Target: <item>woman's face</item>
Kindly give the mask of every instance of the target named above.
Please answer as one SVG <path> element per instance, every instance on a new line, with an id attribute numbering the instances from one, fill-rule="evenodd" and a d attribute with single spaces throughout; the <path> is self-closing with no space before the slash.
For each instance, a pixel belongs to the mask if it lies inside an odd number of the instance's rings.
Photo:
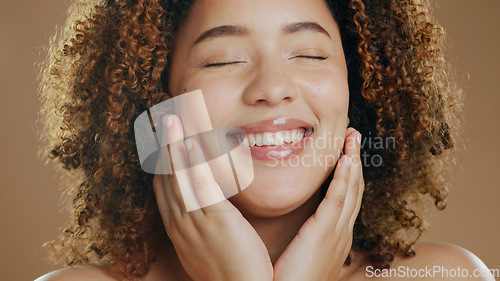
<path id="1" fill-rule="evenodd" d="M 347 70 L 338 27 L 323 0 L 251 0 L 197 0 L 177 36 L 172 56 L 169 84 L 170 93 L 174 96 L 198 89 L 202 91 L 213 127 L 239 127 L 247 131 L 249 140 L 253 134 L 258 144 L 251 148 L 254 168 L 254 180 L 245 190 L 229 200 L 241 210 L 252 215 L 271 217 L 285 214 L 299 207 L 315 193 L 330 173 L 341 151 L 347 125 L 348 96 Z M 282 148 L 271 148 L 265 140 L 283 144 L 283 139 L 296 133 L 290 129 L 300 129 L 290 145 L 286 139 Z M 301 140 L 300 128 L 304 128 L 305 137 Z M 264 138 L 261 148 L 258 140 Z"/>

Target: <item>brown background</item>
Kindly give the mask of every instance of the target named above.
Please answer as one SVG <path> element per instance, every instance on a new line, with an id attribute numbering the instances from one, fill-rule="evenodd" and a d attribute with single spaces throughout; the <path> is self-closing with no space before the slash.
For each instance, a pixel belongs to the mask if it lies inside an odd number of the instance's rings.
<path id="1" fill-rule="evenodd" d="M 40 248 L 41 244 L 57 235 L 66 217 L 65 213 L 59 211 L 59 198 L 58 183 L 52 166 L 45 166 L 37 156 L 37 148 L 35 120 L 39 104 L 37 89 L 35 61 L 41 61 L 40 53 L 58 24 L 62 26 L 69 1 L 53 0 L 35 1 L 17 0 L 0 3 L 0 63 L 1 94 L 0 101 L 1 146 L 0 183 L 0 274 L 3 280 L 31 280 L 54 269 L 43 260 Z M 500 268 L 499 244 L 500 230 L 500 208 L 498 202 L 500 195 L 500 186 L 498 182 L 500 153 L 499 140 L 500 95 L 497 86 L 500 78 L 499 59 L 500 0 L 440 0 L 434 1 L 435 14 L 450 36 L 449 60 L 454 64 L 466 93 L 466 113 L 467 121 L 465 138 L 467 149 L 458 156 L 460 166 L 453 175 L 448 208 L 434 216 L 432 227 L 423 239 L 450 242 L 470 250 L 482 259 L 489 268 Z"/>

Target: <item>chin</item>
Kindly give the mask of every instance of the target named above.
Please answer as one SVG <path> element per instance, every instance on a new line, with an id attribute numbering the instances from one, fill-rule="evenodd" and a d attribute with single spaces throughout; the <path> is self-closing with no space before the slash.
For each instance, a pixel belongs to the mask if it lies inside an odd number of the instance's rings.
<path id="1" fill-rule="evenodd" d="M 241 192 L 230 198 L 230 200 L 240 211 L 245 216 L 259 217 L 268 218 L 282 216 L 298 208 L 306 202 L 314 193 L 318 189 L 305 187 L 310 187 L 311 182 L 306 182 L 290 180 L 285 181 L 279 180 L 269 180 L 263 181 L 256 178 L 248 187 Z"/>

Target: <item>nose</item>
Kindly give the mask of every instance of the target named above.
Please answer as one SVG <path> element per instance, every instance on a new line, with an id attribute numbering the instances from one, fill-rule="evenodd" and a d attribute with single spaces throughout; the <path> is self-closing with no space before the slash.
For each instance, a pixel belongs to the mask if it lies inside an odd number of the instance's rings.
<path id="1" fill-rule="evenodd" d="M 246 103 L 251 105 L 264 104 L 271 106 L 275 106 L 284 101 L 292 102 L 297 97 L 297 89 L 286 71 L 286 67 L 276 62 L 274 64 L 268 61 L 269 62 L 263 62 L 255 66 L 251 74 L 249 74 L 250 79 L 245 90 L 243 97 Z"/>

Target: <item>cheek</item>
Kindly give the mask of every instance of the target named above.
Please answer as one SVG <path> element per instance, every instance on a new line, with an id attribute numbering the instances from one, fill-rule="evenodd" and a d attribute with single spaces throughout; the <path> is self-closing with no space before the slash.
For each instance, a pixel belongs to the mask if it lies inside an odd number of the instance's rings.
<path id="1" fill-rule="evenodd" d="M 221 78 L 213 79 L 207 78 L 207 75 L 196 75 L 190 77 L 182 82 L 184 88 L 186 92 L 201 89 L 211 120 L 213 125 L 222 124 L 229 116 L 232 110 L 237 108 L 240 99 L 239 95 L 243 90 L 244 83 L 236 79 Z"/>
<path id="2" fill-rule="evenodd" d="M 316 72 L 306 76 L 301 76 L 305 79 L 301 79 L 301 87 L 305 93 L 304 97 L 307 102 L 315 112 L 321 123 L 339 121 L 343 118 L 347 118 L 348 105 L 349 101 L 349 90 L 346 76 L 344 72 L 336 69 L 320 72 Z"/>

